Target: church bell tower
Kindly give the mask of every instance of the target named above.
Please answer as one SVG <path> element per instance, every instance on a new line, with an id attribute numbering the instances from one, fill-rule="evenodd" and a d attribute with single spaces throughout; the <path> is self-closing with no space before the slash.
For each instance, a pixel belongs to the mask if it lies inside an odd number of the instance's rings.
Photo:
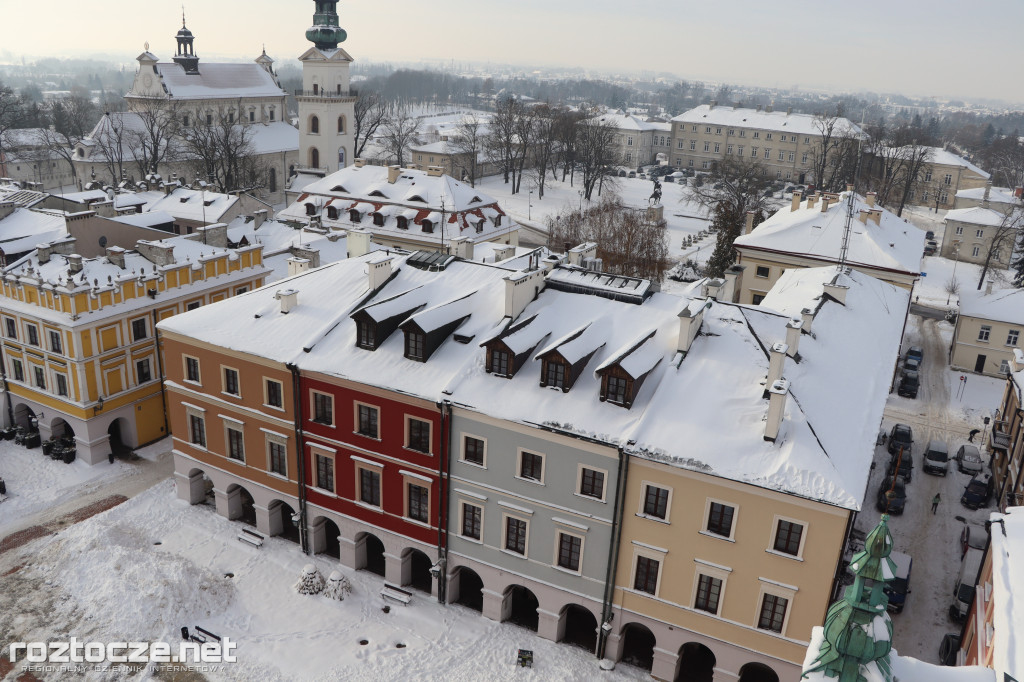
<path id="1" fill-rule="evenodd" d="M 303 64 L 303 89 L 296 94 L 299 114 L 300 146 L 300 167 L 321 174 L 333 172 L 352 164 L 353 147 L 354 105 L 356 97 L 351 94 L 349 68 L 353 58 L 338 45 L 347 38 L 346 31 L 338 26 L 337 0 L 314 0 L 315 8 L 313 24 L 304 34 L 314 45 L 298 58 Z"/>
<path id="2" fill-rule="evenodd" d="M 196 75 L 199 74 L 199 58 L 195 55 L 193 46 L 194 38 L 193 34 L 186 26 L 184 12 L 183 13 L 183 22 L 182 27 L 176 35 L 177 48 L 177 52 L 173 59 L 174 62 L 182 66 L 186 74 Z"/>

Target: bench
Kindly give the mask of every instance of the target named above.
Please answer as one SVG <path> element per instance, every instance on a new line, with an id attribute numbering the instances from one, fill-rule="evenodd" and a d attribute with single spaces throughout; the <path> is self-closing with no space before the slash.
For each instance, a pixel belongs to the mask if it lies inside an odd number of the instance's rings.
<path id="1" fill-rule="evenodd" d="M 244 542 L 258 548 L 263 545 L 265 538 L 262 534 L 251 530 L 247 528 L 242 528 L 237 537 L 239 541 Z"/>
<path id="2" fill-rule="evenodd" d="M 385 583 L 385 584 L 380 594 L 385 601 L 390 600 L 407 606 L 410 602 L 412 597 L 412 593 L 399 587 Z"/>
<path id="3" fill-rule="evenodd" d="M 221 642 L 221 637 L 199 626 L 195 626 L 195 630 L 203 636 L 207 637 L 206 638 Z"/>
<path id="4" fill-rule="evenodd" d="M 519 649 L 517 657 L 517 666 L 522 667 L 532 668 L 533 660 L 533 651 L 531 650 Z"/>

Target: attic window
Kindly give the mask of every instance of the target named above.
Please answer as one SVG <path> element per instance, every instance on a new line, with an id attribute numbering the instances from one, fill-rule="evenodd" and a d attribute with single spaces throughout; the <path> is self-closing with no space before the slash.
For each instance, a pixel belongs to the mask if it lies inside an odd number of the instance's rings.
<path id="1" fill-rule="evenodd" d="M 426 203 L 424 199 L 421 196 L 417 195 L 413 195 L 406 200 L 410 201 L 414 201 L 424 203 Z"/>
<path id="2" fill-rule="evenodd" d="M 214 201 L 214 200 L 210 199 L 212 200 L 204 200 L 204 206 L 208 207 L 211 206 Z"/>
<path id="3" fill-rule="evenodd" d="M 412 330 L 405 331 L 405 357 L 411 360 L 422 362 L 426 360 L 425 351 L 425 334 Z"/>
<path id="4" fill-rule="evenodd" d="M 373 222 L 375 226 L 380 227 L 384 226 L 385 219 L 384 215 L 379 212 L 375 212 L 373 215 Z"/>
<path id="5" fill-rule="evenodd" d="M 306 203 L 305 206 L 306 211 L 306 215 L 311 216 L 316 215 L 316 206 L 311 203 Z"/>
<path id="6" fill-rule="evenodd" d="M 433 224 L 430 220 L 424 219 L 421 224 L 422 228 L 422 232 L 427 233 L 433 233 Z"/>
<path id="7" fill-rule="evenodd" d="M 344 187 L 340 185 L 336 185 L 329 191 L 336 192 L 348 193 L 348 192 Z"/>
<path id="8" fill-rule="evenodd" d="M 502 222 L 502 217 L 501 215 L 497 215 L 493 218 L 494 226 L 496 227 L 500 227 Z"/>
<path id="9" fill-rule="evenodd" d="M 326 210 L 328 218 L 333 220 L 338 218 L 338 211 L 336 207 L 332 206 L 328 206 Z"/>
<path id="10" fill-rule="evenodd" d="M 557 388 L 565 391 L 567 373 L 567 368 L 565 364 L 556 360 L 544 360 L 542 370 L 542 379 L 541 386 L 545 386 Z"/>
<path id="11" fill-rule="evenodd" d="M 387 198 L 385 194 L 379 190 L 375 190 L 368 195 L 369 196 Z"/>
<path id="12" fill-rule="evenodd" d="M 189 199 L 190 198 L 186 196 L 179 198 L 180 203 L 187 203 Z"/>
<path id="13" fill-rule="evenodd" d="M 349 218 L 351 222 L 356 223 L 361 222 L 362 215 L 357 209 L 353 209 L 349 211 Z"/>
<path id="14" fill-rule="evenodd" d="M 604 392 L 600 400 L 605 400 L 612 403 L 622 405 L 626 405 L 626 397 L 629 392 L 628 386 L 630 382 L 630 379 L 609 374 L 605 380 Z"/>
<path id="15" fill-rule="evenodd" d="M 408 228 L 408 219 L 403 216 L 397 216 L 397 225 L 398 229 L 407 230 Z"/>
<path id="16" fill-rule="evenodd" d="M 482 203 L 482 199 L 478 196 L 474 196 L 470 201 L 469 203 Z"/>
<path id="17" fill-rule="evenodd" d="M 478 233 L 482 233 L 484 228 L 485 222 L 483 218 L 475 223 L 475 231 Z"/>
<path id="18" fill-rule="evenodd" d="M 490 356 L 487 369 L 488 372 L 499 376 L 509 377 L 511 364 L 510 359 L 510 354 L 505 351 L 495 349 L 490 351 Z"/>
<path id="19" fill-rule="evenodd" d="M 369 350 L 375 350 L 376 346 L 375 341 L 375 326 L 367 321 L 357 321 L 357 346 Z"/>

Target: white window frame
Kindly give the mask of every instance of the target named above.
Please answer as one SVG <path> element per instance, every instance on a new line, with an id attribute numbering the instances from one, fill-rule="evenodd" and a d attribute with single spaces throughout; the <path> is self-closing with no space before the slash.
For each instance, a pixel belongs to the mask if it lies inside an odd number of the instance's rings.
<path id="1" fill-rule="evenodd" d="M 148 319 L 148 316 L 140 316 L 142 317 L 137 317 L 128 321 L 129 329 L 131 333 L 131 342 L 134 343 L 150 339 L 152 335 L 151 336 Z M 142 321 L 145 331 L 145 336 L 141 338 L 136 338 L 134 324 L 139 321 Z"/>
<path id="2" fill-rule="evenodd" d="M 609 474 L 608 470 L 588 465 L 583 463 L 579 463 L 578 467 L 576 480 L 575 495 L 582 498 L 603 503 L 606 502 L 608 489 Z M 600 498 L 588 495 L 584 495 L 581 491 L 583 480 L 583 473 L 586 468 L 594 472 L 603 474 L 603 481 L 601 494 Z"/>
<path id="3" fill-rule="evenodd" d="M 977 229 L 976 232 L 976 237 L 979 238 L 983 238 L 984 236 L 984 229 Z"/>
<path id="4" fill-rule="evenodd" d="M 459 499 L 458 501 L 457 534 L 461 539 L 478 544 L 484 544 L 486 507 L 478 500 L 471 501 L 463 499 Z M 463 531 L 464 509 L 467 506 L 473 507 L 480 510 L 480 536 L 478 539 L 465 535 Z"/>
<path id="5" fill-rule="evenodd" d="M 487 469 L 488 446 L 488 442 L 487 438 L 474 434 L 463 432 L 460 439 L 460 454 L 459 461 L 465 464 L 478 468 Z M 466 437 L 481 441 L 484 445 L 483 450 L 483 461 L 479 464 L 466 460 Z"/>
<path id="6" fill-rule="evenodd" d="M 640 488 L 641 492 L 636 515 L 639 517 L 663 523 L 670 523 L 671 512 L 672 508 L 673 488 L 659 482 L 655 482 L 647 480 L 642 480 Z M 668 498 L 666 504 L 665 518 L 654 516 L 645 512 L 645 506 L 648 487 L 651 487 L 668 491 Z"/>
<path id="7" fill-rule="evenodd" d="M 336 426 L 336 398 L 334 394 L 314 389 L 310 389 L 309 398 L 309 414 L 310 416 L 309 421 L 316 424 L 332 428 Z M 315 407 L 317 394 L 330 398 L 331 404 L 330 422 L 329 423 L 316 420 L 316 411 Z M 378 436 L 380 431 L 379 416 L 378 411 Z"/>
<path id="8" fill-rule="evenodd" d="M 979 257 L 980 255 L 981 250 L 981 246 L 979 245 L 975 245 L 972 250 L 972 256 L 975 257 Z"/>
<path id="9" fill-rule="evenodd" d="M 189 384 L 198 386 L 202 386 L 202 367 L 200 359 L 194 356 L 184 355 L 182 356 L 183 382 Z M 190 380 L 188 377 L 188 360 L 192 359 L 196 362 L 196 367 L 199 379 L 198 381 Z"/>
<path id="10" fill-rule="evenodd" d="M 708 497 L 706 500 L 700 534 L 708 537 L 735 542 L 735 537 L 739 511 L 739 505 L 731 501 L 726 501 L 721 499 Z M 707 529 L 710 516 L 712 502 L 729 507 L 733 508 L 732 522 L 728 536 L 719 535 Z M 772 543 L 774 546 L 774 538 Z"/>
<path id="11" fill-rule="evenodd" d="M 803 557 L 809 532 L 809 523 L 805 520 L 795 518 L 776 514 L 773 519 L 767 552 L 773 555 L 793 560 L 803 561 Z M 801 525 L 802 529 L 800 544 L 796 555 L 792 555 L 775 549 L 774 547 L 780 521 L 784 521 Z"/>
<path id="12" fill-rule="evenodd" d="M 992 329 L 992 325 L 980 325 L 977 341 L 989 343 Z"/>
<path id="13" fill-rule="evenodd" d="M 269 433 L 264 430 L 265 440 L 266 471 L 270 476 L 281 477 L 289 481 L 288 442 L 288 437 L 284 435 L 280 435 Z M 272 442 L 284 447 L 284 467 L 285 471 L 283 474 L 273 471 L 272 467 L 271 450 L 270 445 Z"/>
<path id="14" fill-rule="evenodd" d="M 695 567 L 689 606 L 695 612 L 720 618 L 727 590 L 728 577 L 732 571 L 732 568 L 718 566 L 702 560 L 694 558 Z M 701 574 L 722 581 L 715 613 L 695 607 L 698 594 Z"/>
<path id="15" fill-rule="evenodd" d="M 759 578 L 760 588 L 754 611 L 755 615 L 753 625 L 755 630 L 777 636 L 786 636 L 788 626 L 795 602 L 795 597 L 798 590 L 786 587 L 774 582 L 767 581 L 763 578 Z M 759 628 L 758 626 L 763 605 L 764 597 L 768 594 L 786 599 L 787 605 L 781 631 L 777 632 L 771 630 Z"/>
<path id="16" fill-rule="evenodd" d="M 958 235 L 963 235 L 963 226 L 956 226 L 955 229 L 955 234 Z"/>
<path id="17" fill-rule="evenodd" d="M 154 370 L 154 363 L 151 355 L 147 355 L 140 358 L 136 358 L 134 361 L 134 368 L 136 385 L 140 385 L 144 382 L 140 379 L 139 370 L 139 365 L 144 362 L 149 362 L 149 371 L 150 377 L 147 382 L 151 382 L 158 378 Z"/>
<path id="18" fill-rule="evenodd" d="M 530 531 L 530 519 L 523 515 L 502 511 L 500 551 L 510 555 L 526 559 L 529 555 Z M 510 518 L 525 522 L 526 526 L 524 548 L 523 554 L 507 548 L 507 542 L 508 536 L 507 532 L 508 528 L 507 521 Z"/>
<path id="19" fill-rule="evenodd" d="M 283 412 L 285 410 L 284 405 L 285 401 L 284 396 L 284 383 L 275 379 L 264 376 L 262 384 L 263 388 L 263 406 L 265 407 Z M 280 386 L 281 406 L 276 406 L 269 404 L 269 394 L 268 385 L 271 382 L 276 383 Z"/>
<path id="20" fill-rule="evenodd" d="M 572 575 L 582 575 L 582 571 L 584 562 L 586 536 L 579 532 L 573 532 L 558 526 L 555 530 L 554 549 L 552 567 L 562 572 L 568 573 Z M 580 540 L 579 561 L 579 567 L 575 570 L 562 566 L 558 563 L 560 551 L 561 537 L 562 535 L 573 537 Z"/>
<path id="21" fill-rule="evenodd" d="M 545 485 L 546 475 L 546 454 L 527 448 L 517 448 L 515 476 L 516 479 L 538 485 Z M 541 476 L 540 480 L 524 477 L 521 475 L 522 467 L 522 456 L 524 452 L 541 457 Z"/>
<path id="22" fill-rule="evenodd" d="M 241 372 L 236 368 L 224 365 L 220 365 L 221 370 L 220 374 L 221 382 L 221 393 L 226 396 L 229 396 L 233 398 L 241 398 Z M 230 393 L 227 389 L 227 371 L 233 371 L 236 377 L 237 393 Z"/>
<path id="23" fill-rule="evenodd" d="M 628 585 L 628 588 L 635 593 L 645 595 L 656 598 L 660 596 L 660 590 L 665 571 L 667 552 L 662 552 L 648 547 L 644 547 L 634 544 L 633 555 Z M 638 561 L 640 557 L 658 561 L 659 565 L 658 576 L 656 582 L 655 591 L 653 594 L 636 589 L 635 584 Z"/>
<path id="24" fill-rule="evenodd" d="M 1012 347 L 1016 347 L 1019 342 L 1020 334 L 1019 330 L 1012 329 L 1008 331 L 1006 345 Z"/>

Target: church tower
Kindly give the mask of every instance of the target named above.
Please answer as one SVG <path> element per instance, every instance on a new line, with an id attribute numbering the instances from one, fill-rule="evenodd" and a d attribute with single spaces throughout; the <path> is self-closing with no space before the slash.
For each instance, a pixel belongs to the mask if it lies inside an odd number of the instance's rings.
<path id="1" fill-rule="evenodd" d="M 181 66 L 187 74 L 197 75 L 199 71 L 198 63 L 200 59 L 195 55 L 193 46 L 194 38 L 192 32 L 186 26 L 184 12 L 183 13 L 183 23 L 182 27 L 176 35 L 177 47 L 177 54 L 173 57 L 173 61 Z"/>
<path id="2" fill-rule="evenodd" d="M 324 174 L 336 171 L 351 164 L 354 145 L 353 133 L 355 97 L 349 91 L 350 78 L 349 67 L 353 59 L 339 44 L 346 39 L 347 33 L 338 25 L 337 0 L 314 0 L 316 8 L 313 25 L 306 31 L 306 37 L 315 45 L 298 58 L 303 64 L 303 89 L 296 94 L 299 115 L 300 147 L 299 166 Z"/>

